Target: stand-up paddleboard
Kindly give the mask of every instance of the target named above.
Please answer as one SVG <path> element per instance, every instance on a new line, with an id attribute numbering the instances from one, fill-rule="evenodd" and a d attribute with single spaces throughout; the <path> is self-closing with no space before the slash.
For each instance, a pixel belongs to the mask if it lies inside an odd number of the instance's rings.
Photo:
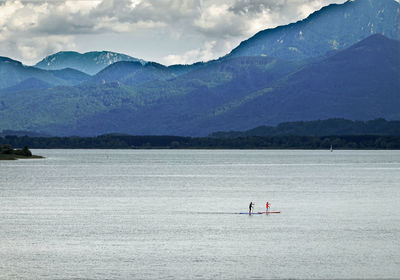
<path id="1" fill-rule="evenodd" d="M 282 212 L 276 211 L 269 211 L 267 212 L 256 212 L 248 213 L 250 212 L 245 212 L 235 213 L 238 214 L 245 214 L 249 215 L 262 214 L 277 214 Z"/>

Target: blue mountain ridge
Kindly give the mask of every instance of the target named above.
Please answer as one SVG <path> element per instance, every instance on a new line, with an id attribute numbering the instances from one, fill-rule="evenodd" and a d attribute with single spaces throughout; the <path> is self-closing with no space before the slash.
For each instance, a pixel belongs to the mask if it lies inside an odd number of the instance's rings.
<path id="1" fill-rule="evenodd" d="M 399 119 L 400 65 L 399 60 L 400 42 L 380 35 L 373 35 L 349 48 L 309 64 L 301 65 L 267 57 L 240 57 L 227 59 L 220 62 L 214 62 L 172 79 L 145 82 L 132 87 L 119 82 L 113 82 L 97 84 L 84 84 L 72 87 L 57 87 L 46 90 L 0 94 L 0 127 L 7 129 L 37 131 L 53 135 L 98 135 L 112 132 L 143 135 L 163 135 L 168 134 L 198 136 L 204 136 L 216 131 L 249 129 L 262 125 L 272 125 L 289 121 L 341 118 L 353 120 L 367 120 L 382 117 L 389 120 Z M 18 126 L 19 122 L 26 126 Z"/>
<path id="2" fill-rule="evenodd" d="M 20 62 L 4 57 L 0 57 L 0 90 L 4 90 L 6 88 L 11 88 L 19 84 L 20 84 L 18 88 L 27 90 L 31 88 L 29 80 L 35 79 L 52 86 L 63 85 L 76 85 L 86 80 L 91 76 L 73 69 L 66 69 L 51 71 L 44 70 L 29 66 L 25 66 Z"/>
<path id="3" fill-rule="evenodd" d="M 400 42 L 376 34 L 332 56 L 307 65 L 287 76 L 271 87 L 253 93 L 254 98 L 248 98 L 239 102 L 240 106 L 232 107 L 226 111 L 197 125 L 198 130 L 206 130 L 209 125 L 213 124 L 214 130 L 242 130 L 254 128 L 259 124 L 270 125 L 275 125 L 282 122 L 301 121 L 335 118 L 343 118 L 353 120 L 369 120 L 382 117 L 391 120 L 400 120 L 400 66 Z"/>
<path id="4" fill-rule="evenodd" d="M 163 80 L 170 79 L 177 76 L 172 69 L 163 65 L 153 62 L 149 62 L 145 64 L 138 62 L 121 61 L 113 64 L 107 67 L 92 77 L 87 83 L 95 83 L 97 84 L 111 82 L 119 82 L 129 86 L 133 86 L 147 82 L 157 80 Z"/>
<path id="5" fill-rule="evenodd" d="M 145 61 L 144 60 L 136 58 L 123 54 L 108 51 L 94 52 L 80 53 L 72 51 L 63 51 L 51 55 L 45 58 L 36 64 L 35 67 L 46 70 L 58 70 L 66 68 L 72 68 L 88 74 L 93 75 L 97 73 L 106 67 L 116 62 L 123 61 L 137 61 L 144 65 Z"/>
<path id="6" fill-rule="evenodd" d="M 291 24 L 261 31 L 243 42 L 229 53 L 226 57 L 245 56 L 268 56 L 290 60 L 303 60 L 311 57 L 324 56 L 327 52 L 341 50 L 350 46 L 368 37 L 373 34 L 382 34 L 389 38 L 400 40 L 400 24 L 399 20 L 400 8 L 399 3 L 393 0 L 352 0 L 341 4 L 334 4 L 324 7 L 320 10 L 313 13 L 305 19 Z"/>
<path id="7" fill-rule="evenodd" d="M 155 135 L 166 134 L 201 136 L 217 131 L 250 129 L 262 125 L 275 125 L 281 122 L 335 118 L 344 118 L 352 120 L 369 120 L 383 117 L 390 120 L 399 119 L 400 65 L 400 43 L 391 36 L 398 33 L 398 18 L 399 4 L 392 0 L 353 0 L 340 5 L 331 5 L 316 12 L 306 19 L 297 23 L 261 32 L 240 45 L 225 57 L 217 60 L 189 65 L 176 65 L 167 67 L 157 63 L 128 61 L 119 61 L 106 67 L 93 76 L 83 74 L 80 78 L 69 70 L 47 71 L 25 66 L 15 61 L 0 58 L 0 86 L 9 90 L 0 93 L 0 129 L 39 131 L 52 135 L 96 135 L 114 132 L 118 133 Z M 274 57 L 265 53 L 266 48 L 274 49 L 275 36 L 290 38 L 300 29 L 312 34 L 302 52 L 288 52 L 288 45 L 282 42 Z M 26 84 L 38 82 L 32 78 L 51 84 L 52 88 L 23 88 Z M 326 46 L 326 42 L 334 38 L 339 42 L 334 48 Z M 336 25 L 327 32 L 322 32 L 321 28 L 328 25 Z M 386 36 L 376 34 L 371 36 L 373 30 L 381 30 Z M 345 18 L 350 18 L 354 26 L 350 29 Z M 292 44 L 300 41 L 293 37 Z M 252 52 L 264 48 L 262 52 Z"/>

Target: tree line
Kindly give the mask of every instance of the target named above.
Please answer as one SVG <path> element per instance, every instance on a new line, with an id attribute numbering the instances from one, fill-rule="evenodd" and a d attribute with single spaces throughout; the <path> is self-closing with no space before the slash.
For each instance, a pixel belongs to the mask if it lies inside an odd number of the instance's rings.
<path id="1" fill-rule="evenodd" d="M 302 135 L 313 136 L 346 135 L 378 135 L 383 136 L 400 135 L 400 121 L 388 121 L 382 118 L 366 121 L 355 121 L 338 118 L 334 119 L 309 121 L 305 121 L 287 122 L 281 123 L 276 126 L 261 126 L 245 131 L 216 132 L 210 135 L 217 137 L 232 138 L 250 136 L 272 136 L 293 135 L 304 136 Z"/>
<path id="2" fill-rule="evenodd" d="M 40 137 L 18 136 L 10 136 L 0 137 L 0 145 L 10 145 L 14 147 L 29 147 L 35 149 L 329 149 L 331 145 L 335 149 L 400 149 L 400 136 L 359 135 L 337 136 L 250 136 L 231 138 L 205 137 L 156 136 L 105 135 L 94 137 Z"/>

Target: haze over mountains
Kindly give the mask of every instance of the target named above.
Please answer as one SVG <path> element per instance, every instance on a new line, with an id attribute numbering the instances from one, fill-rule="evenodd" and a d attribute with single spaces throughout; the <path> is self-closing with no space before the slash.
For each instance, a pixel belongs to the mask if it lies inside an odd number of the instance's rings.
<path id="1" fill-rule="evenodd" d="M 283 27 L 262 31 L 241 44 L 225 57 L 210 62 L 185 65 L 165 66 L 109 52 L 94 52 L 83 54 L 71 52 L 62 52 L 48 57 L 36 65 L 44 69 L 76 68 L 60 70 L 45 70 L 27 66 L 7 58 L 0 58 L 0 130 L 28 130 L 54 135 L 95 135 L 114 132 L 120 133 L 157 135 L 166 134 L 202 136 L 216 131 L 245 130 L 262 125 L 274 125 L 282 122 L 340 118 L 355 120 L 369 120 L 383 117 L 390 120 L 400 120 L 400 71 L 399 4 L 393 0 L 355 0 L 339 5 L 331 5 L 316 12 L 305 20 Z"/>

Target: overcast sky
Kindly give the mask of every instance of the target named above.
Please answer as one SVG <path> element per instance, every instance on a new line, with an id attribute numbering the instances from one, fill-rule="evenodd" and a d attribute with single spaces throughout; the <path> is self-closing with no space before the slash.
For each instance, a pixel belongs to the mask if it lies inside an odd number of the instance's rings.
<path id="1" fill-rule="evenodd" d="M 346 0 L 146 0 L 52 0 L 8 1 L 0 0 L 0 56 L 7 56 L 29 65 L 34 64 L 46 56 L 62 50 L 72 50 L 80 52 L 108 50 L 118 52 L 151 61 L 156 61 L 164 64 L 189 63 L 208 60 L 219 57 L 227 53 L 242 41 L 250 37 L 260 30 L 290 23 L 304 18 L 314 11 L 331 3 L 342 3 Z"/>

